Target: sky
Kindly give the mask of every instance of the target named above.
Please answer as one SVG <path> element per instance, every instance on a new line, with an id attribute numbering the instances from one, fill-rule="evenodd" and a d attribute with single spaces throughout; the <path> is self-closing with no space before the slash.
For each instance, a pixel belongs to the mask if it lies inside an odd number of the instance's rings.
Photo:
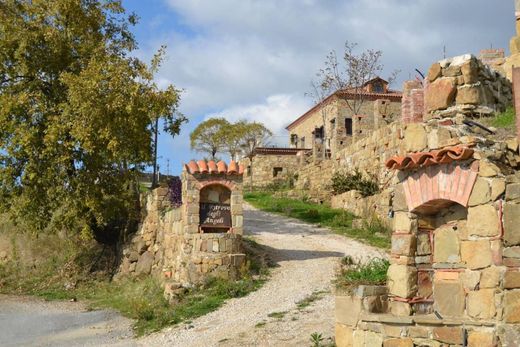
<path id="1" fill-rule="evenodd" d="M 201 122 L 210 117 L 223 117 L 231 121 L 245 119 L 262 122 L 275 133 L 272 144 L 288 144 L 288 134 L 284 128 L 312 106 L 312 100 L 305 96 L 316 73 L 323 65 L 327 53 L 332 50 L 341 52 L 345 41 L 358 43 L 358 52 L 368 49 L 382 50 L 382 62 L 385 68 L 382 77 L 388 77 L 394 69 L 401 71 L 392 89 L 401 89 L 402 82 L 416 76 L 415 68 L 426 73 L 432 63 L 443 58 L 445 50 L 447 57 L 470 53 L 477 55 L 482 48 L 507 48 L 510 38 L 515 35 L 514 0 L 173 0 L 122 0 L 127 11 L 136 13 L 140 18 L 140 23 L 132 29 L 140 46 L 135 55 L 148 62 L 162 44 L 167 46 L 166 58 L 155 78 L 160 88 L 172 84 L 183 90 L 179 110 L 189 118 L 189 123 L 183 126 L 180 135 L 174 138 L 162 133 L 159 138 L 159 164 L 162 173 L 179 174 L 183 164 L 192 159 L 204 158 L 205 154 L 190 151 L 189 134 Z"/>

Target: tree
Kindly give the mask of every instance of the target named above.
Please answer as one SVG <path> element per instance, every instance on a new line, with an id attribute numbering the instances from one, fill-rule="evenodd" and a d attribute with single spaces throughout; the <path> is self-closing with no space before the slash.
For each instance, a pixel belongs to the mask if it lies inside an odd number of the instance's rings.
<path id="1" fill-rule="evenodd" d="M 230 127 L 230 123 L 223 118 L 211 118 L 199 124 L 190 135 L 191 148 L 199 152 L 209 153 L 211 160 L 216 160 L 216 155 L 224 149 L 225 143 L 223 133 L 224 129 Z"/>
<path id="2" fill-rule="evenodd" d="M 242 151 L 245 157 L 247 157 L 250 161 L 250 187 L 252 190 L 253 184 L 253 161 L 255 154 L 256 147 L 264 146 L 268 143 L 268 139 L 273 133 L 262 124 L 257 122 L 253 122 L 251 123 L 244 123 L 243 136 L 242 134 L 241 145 Z"/>
<path id="3" fill-rule="evenodd" d="M 43 1 L 8 0 L 0 2 L 0 212 L 6 212 L 33 232 L 64 230 L 93 236 L 100 241 L 109 243 L 117 240 L 134 215 L 136 194 L 133 188 L 140 168 L 152 162 L 152 127 L 159 116 L 164 120 L 164 130 L 173 136 L 179 133 L 184 117 L 176 112 L 180 93 L 172 85 L 161 91 L 152 80 L 162 58 L 163 48 L 154 58 L 149 66 L 131 55 L 138 46 L 129 28 L 137 23 L 136 15 L 127 15 L 119 0 L 49 0 Z"/>
<path id="4" fill-rule="evenodd" d="M 311 92 L 306 94 L 311 97 L 316 104 L 324 103 L 329 96 L 341 90 L 347 91 L 354 96 L 346 99 L 347 106 L 352 112 L 353 115 L 358 115 L 366 99 L 366 94 L 364 90 L 366 83 L 383 72 L 383 66 L 380 61 L 382 55 L 382 51 L 368 49 L 356 55 L 355 51 L 357 44 L 346 41 L 344 47 L 344 52 L 342 58 L 342 62 L 338 60 L 336 52 L 333 49 L 327 56 L 323 67 L 316 75 L 316 79 L 311 82 Z M 323 104 L 320 109 L 323 123 L 323 135 L 322 139 L 325 145 L 327 139 L 326 127 L 327 113 L 326 105 Z M 390 85 L 395 79 L 398 71 L 394 71 L 388 79 Z M 325 158 L 326 153 L 324 145 L 323 158 Z"/>
<path id="5" fill-rule="evenodd" d="M 224 148 L 226 152 L 230 155 L 231 160 L 236 161 L 238 156 L 242 151 L 243 145 L 243 140 L 247 133 L 249 123 L 245 120 L 241 120 L 228 126 L 222 128 L 220 137 L 222 137 L 224 144 Z"/>

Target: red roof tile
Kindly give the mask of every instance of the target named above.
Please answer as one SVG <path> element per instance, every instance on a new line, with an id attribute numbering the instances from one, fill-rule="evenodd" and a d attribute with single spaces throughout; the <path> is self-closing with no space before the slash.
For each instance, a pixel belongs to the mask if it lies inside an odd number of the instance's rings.
<path id="1" fill-rule="evenodd" d="M 242 175 L 244 170 L 243 166 L 238 164 L 232 160 L 228 167 L 225 162 L 221 161 L 217 163 L 212 160 L 207 162 L 203 160 L 200 160 L 196 162 L 192 160 L 189 163 L 184 165 L 186 171 L 192 174 L 219 174 L 238 175 Z"/>
<path id="2" fill-rule="evenodd" d="M 423 152 L 411 153 L 406 156 L 396 156 L 389 159 L 385 164 L 388 169 L 397 170 L 407 170 L 434 165 L 450 163 L 450 162 L 468 159 L 473 155 L 474 149 L 458 146 L 438 150 L 434 150 L 429 152 Z"/>

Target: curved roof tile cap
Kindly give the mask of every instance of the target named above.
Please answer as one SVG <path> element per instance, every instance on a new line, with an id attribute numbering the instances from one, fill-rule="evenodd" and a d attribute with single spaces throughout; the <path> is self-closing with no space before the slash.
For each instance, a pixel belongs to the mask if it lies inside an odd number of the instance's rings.
<path id="1" fill-rule="evenodd" d="M 242 165 L 238 165 L 234 160 L 230 162 L 228 167 L 225 162 L 221 161 L 217 163 L 212 160 L 207 162 L 203 160 L 196 161 L 192 160 L 188 164 L 184 164 L 185 170 L 191 174 L 219 174 L 238 175 L 242 175 L 244 171 L 244 167 Z"/>
<path id="2" fill-rule="evenodd" d="M 456 146 L 428 152 L 423 152 L 411 153 L 406 156 L 396 156 L 389 159 L 385 164 L 388 169 L 395 170 L 409 170 L 421 167 L 442 164 L 446 164 L 451 162 L 469 159 L 473 154 L 475 150 L 460 146 Z"/>

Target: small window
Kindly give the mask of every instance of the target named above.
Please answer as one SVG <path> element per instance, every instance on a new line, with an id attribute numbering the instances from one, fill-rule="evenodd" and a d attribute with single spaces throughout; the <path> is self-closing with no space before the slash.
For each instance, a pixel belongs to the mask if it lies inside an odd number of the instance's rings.
<path id="1" fill-rule="evenodd" d="M 274 167 L 273 170 L 273 177 L 278 177 L 283 172 L 283 168 L 279 167 Z"/>
<path id="2" fill-rule="evenodd" d="M 301 148 L 305 148 L 305 137 L 303 137 L 300 139 L 301 147 Z"/>
<path id="3" fill-rule="evenodd" d="M 353 133 L 352 123 L 352 119 L 351 118 L 347 118 L 346 117 L 345 122 L 346 135 L 352 135 Z"/>
<path id="4" fill-rule="evenodd" d="M 376 93 L 384 93 L 384 88 L 383 84 L 379 82 L 380 83 L 374 83 L 373 86 L 373 92 Z"/>
<path id="5" fill-rule="evenodd" d="M 247 174 L 249 177 L 252 173 L 252 168 L 250 164 L 248 167 L 247 165 Z"/>

